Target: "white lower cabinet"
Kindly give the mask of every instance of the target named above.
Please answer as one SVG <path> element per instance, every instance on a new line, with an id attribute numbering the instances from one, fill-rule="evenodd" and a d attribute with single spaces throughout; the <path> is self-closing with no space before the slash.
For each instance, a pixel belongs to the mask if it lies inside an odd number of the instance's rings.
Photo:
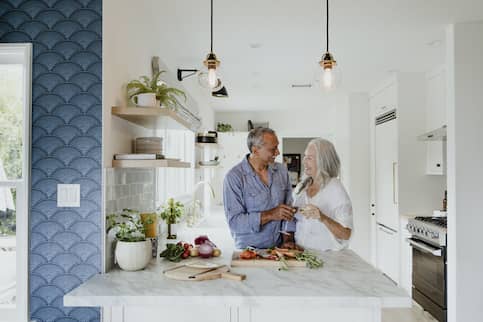
<path id="1" fill-rule="evenodd" d="M 305 307 L 291 308 L 283 308 L 275 306 L 269 309 L 253 307 L 250 309 L 249 320 L 231 321 L 234 322 L 265 322 L 276 321 L 280 322 L 309 321 L 346 322 L 363 321 L 380 322 L 380 309 L 372 307 L 360 307 L 356 308 L 346 307 L 342 307 L 338 308 L 334 305 L 329 308 L 322 306 L 314 306 L 309 308 Z"/>
<path id="2" fill-rule="evenodd" d="M 218 307 L 202 307 L 202 304 L 198 307 L 190 305 L 184 307 L 180 306 L 172 307 L 132 306 L 117 309 L 113 308 L 111 320 L 105 313 L 104 322 L 160 322 L 164 321 L 175 322 L 186 322 L 190 321 L 205 322 L 238 322 L 236 319 L 236 310 L 230 308 L 222 305 Z M 180 303 L 184 301 L 180 296 Z"/>
<path id="3" fill-rule="evenodd" d="M 377 267 L 385 274 L 396 283 L 400 282 L 399 281 L 399 265 L 400 261 L 399 254 L 399 236 L 398 232 L 381 225 L 377 225 Z"/>
<path id="4" fill-rule="evenodd" d="M 191 321 L 204 322 L 262 322 L 275 321 L 282 322 L 305 321 L 349 322 L 357 321 L 366 322 L 380 322 L 381 314 L 380 306 L 376 305 L 358 305 L 354 307 L 347 307 L 347 303 L 339 305 L 334 303 L 327 306 L 316 305 L 306 306 L 282 307 L 275 302 L 271 305 L 267 306 L 229 306 L 221 305 L 217 307 L 188 306 L 184 308 L 182 306 L 170 307 L 133 306 L 125 307 L 105 307 L 103 313 L 103 322 L 160 322 L 164 321 L 175 322 L 187 322 Z M 184 301 L 181 297 L 179 301 Z"/>

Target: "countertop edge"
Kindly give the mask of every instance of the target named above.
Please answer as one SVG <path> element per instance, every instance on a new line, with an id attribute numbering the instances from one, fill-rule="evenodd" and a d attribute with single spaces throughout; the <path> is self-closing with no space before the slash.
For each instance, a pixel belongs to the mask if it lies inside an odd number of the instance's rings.
<path id="1" fill-rule="evenodd" d="M 280 306 L 287 305 L 308 306 L 319 305 L 317 306 L 346 307 L 360 307 L 377 306 L 383 308 L 400 308 L 411 307 L 412 301 L 410 297 L 360 297 L 354 296 L 322 297 L 278 296 L 184 296 L 114 296 L 86 296 L 64 295 L 64 306 L 86 306 L 90 307 L 111 306 L 180 306 L 185 307 L 188 300 L 191 305 L 219 306 L 220 304 L 227 305 L 269 306 L 274 305 Z M 181 302 L 179 298 L 183 299 Z"/>

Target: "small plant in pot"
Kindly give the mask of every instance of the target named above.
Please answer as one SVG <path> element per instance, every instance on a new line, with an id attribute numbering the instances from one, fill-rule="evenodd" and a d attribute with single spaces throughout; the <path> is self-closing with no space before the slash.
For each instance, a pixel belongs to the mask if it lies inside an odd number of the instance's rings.
<path id="1" fill-rule="evenodd" d="M 169 198 L 166 203 L 162 208 L 160 215 L 161 218 L 167 223 L 168 227 L 168 234 L 167 239 L 175 239 L 178 237 L 171 232 L 171 225 L 177 223 L 183 214 L 184 206 L 181 202 L 176 201 L 172 198 Z"/>
<path id="2" fill-rule="evenodd" d="M 150 240 L 146 240 L 145 233 L 145 228 L 138 212 L 124 208 L 123 212 L 107 215 L 107 232 L 114 231 L 116 237 L 115 260 L 121 269 L 128 271 L 134 271 L 144 269 L 150 261 L 152 254 L 151 252 L 152 248 Z"/>
<path id="3" fill-rule="evenodd" d="M 173 110 L 175 110 L 181 105 L 179 99 L 182 98 L 186 102 L 186 96 L 183 90 L 167 86 L 167 84 L 160 80 L 160 76 L 166 71 L 158 71 L 151 79 L 147 76 L 141 76 L 139 80 L 133 80 L 127 84 L 127 93 L 129 98 L 135 103 L 140 106 L 146 106 L 145 104 L 149 106 L 157 105 L 158 106 L 162 105 Z M 155 97 L 156 103 L 148 103 L 141 104 L 140 99 L 142 94 L 152 94 L 149 96 Z"/>

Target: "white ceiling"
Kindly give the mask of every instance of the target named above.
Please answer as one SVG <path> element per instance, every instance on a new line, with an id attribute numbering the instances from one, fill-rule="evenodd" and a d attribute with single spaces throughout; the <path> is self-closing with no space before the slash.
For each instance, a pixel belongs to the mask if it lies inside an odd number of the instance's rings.
<path id="1" fill-rule="evenodd" d="M 229 99 L 211 98 L 208 92 L 200 89 L 195 78 L 183 80 L 183 85 L 195 99 L 208 103 L 217 111 L 268 110 L 316 106 L 323 105 L 329 95 L 320 91 L 314 82 L 320 58 L 325 50 L 325 0 L 214 0 L 214 50 L 221 62 L 221 76 L 229 91 Z M 341 74 L 341 91 L 358 92 L 370 90 L 393 71 L 427 71 L 444 62 L 445 40 L 445 25 L 455 22 L 483 20 L 483 0 L 330 0 L 330 50 L 338 62 Z M 152 2 L 159 12 L 159 29 L 155 39 L 161 41 L 165 50 L 160 56 L 173 72 L 178 68 L 200 68 L 210 46 L 210 0 L 166 0 Z M 291 84 L 314 84 L 312 88 L 291 88 Z M 254 44 L 259 44 L 260 48 L 250 48 Z"/>

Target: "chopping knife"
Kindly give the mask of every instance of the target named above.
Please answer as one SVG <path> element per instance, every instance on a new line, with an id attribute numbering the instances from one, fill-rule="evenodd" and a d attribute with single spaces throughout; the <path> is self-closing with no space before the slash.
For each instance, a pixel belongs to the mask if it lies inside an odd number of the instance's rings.
<path id="1" fill-rule="evenodd" d="M 240 274 L 232 273 L 227 271 L 224 271 L 220 272 L 219 277 L 232 280 L 241 281 L 246 279 L 246 275 L 244 274 Z M 195 274 L 190 275 L 188 278 L 190 279 L 194 279 L 201 275 L 217 270 L 222 268 L 226 268 L 228 266 L 224 265 L 220 267 L 212 268 L 208 269 Z"/>

